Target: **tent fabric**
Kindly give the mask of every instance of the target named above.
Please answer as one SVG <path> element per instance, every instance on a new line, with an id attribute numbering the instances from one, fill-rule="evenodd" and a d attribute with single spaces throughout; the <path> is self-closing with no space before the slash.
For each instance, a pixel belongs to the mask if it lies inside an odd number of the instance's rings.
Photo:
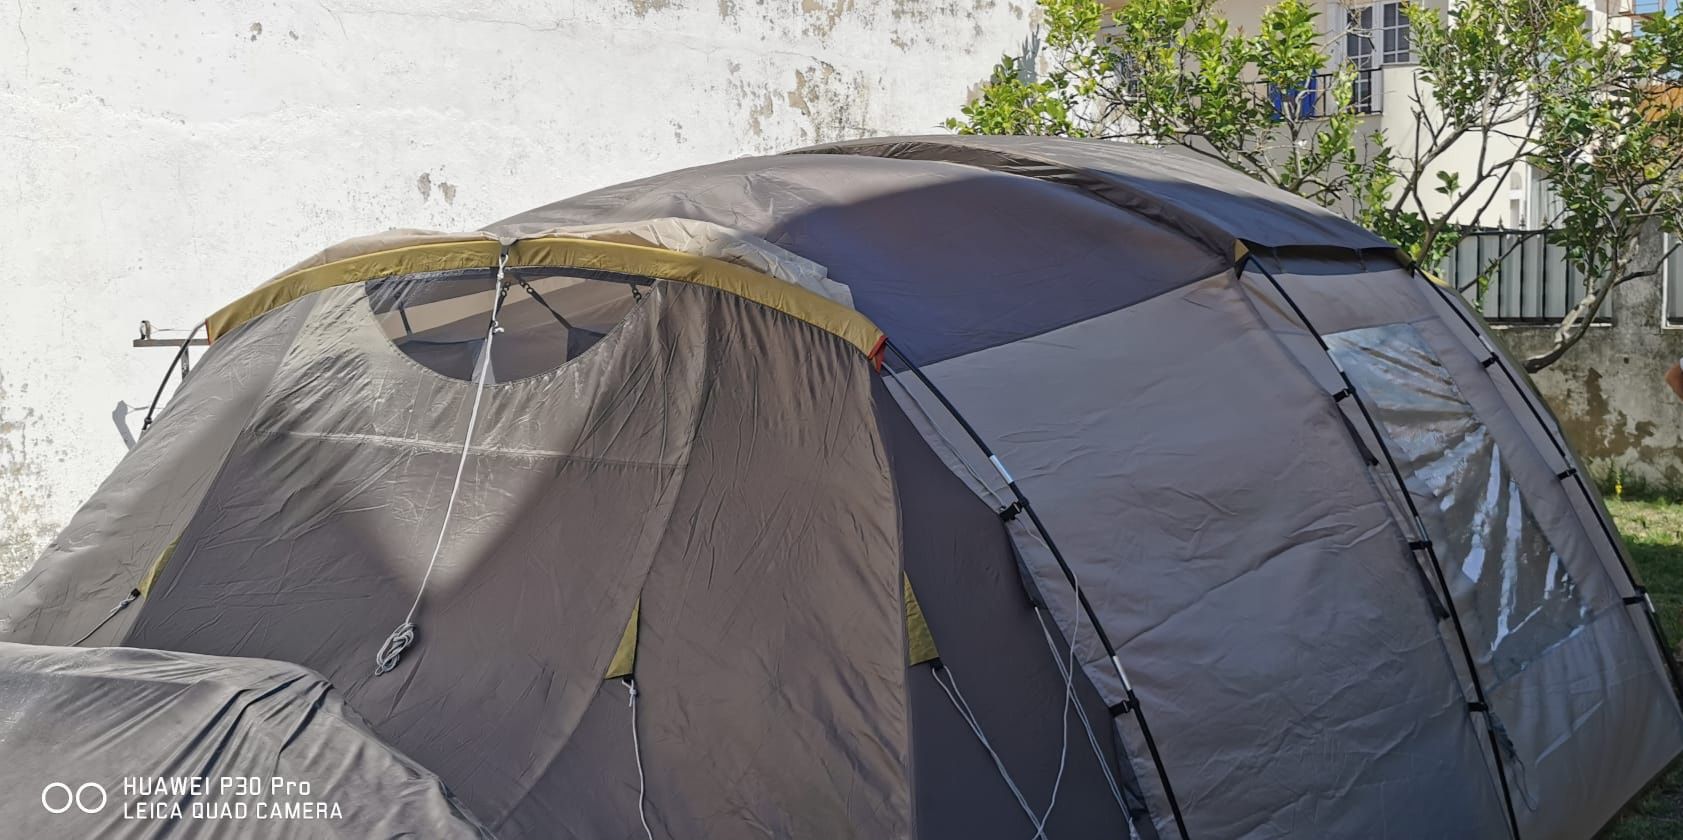
<path id="1" fill-rule="evenodd" d="M 1335 408 L 1256 317 L 1231 273 L 1065 330 L 931 366 L 924 370 L 988 440 L 1043 516 L 1113 640 L 1150 719 L 1193 836 L 1502 836 L 1502 807 L 1473 726 L 1405 543 Z M 1077 622 L 1072 593 L 1030 525 L 1019 518 L 1009 527 L 1037 584 L 1066 629 Z M 1089 628 L 1077 637 L 1082 661 L 1108 706 L 1122 700 L 1121 686 Z M 1134 768 L 1154 806 L 1159 834 L 1174 836 L 1162 790 L 1148 762 Z M 1123 718 L 1117 732 L 1133 757 L 1147 754 L 1139 729 Z M 1059 371 L 1082 369 L 1082 387 L 1071 389 Z M 1410 802 L 1439 802 L 1440 808 L 1411 812 Z M 948 420 L 938 437 L 963 441 Z M 1083 442 L 1074 454 L 1065 445 L 1078 428 Z M 1407 814 L 1382 827 L 1373 814 Z M 1113 394 L 1151 395 L 1118 404 Z M 1236 772 L 1257 783 L 1235 785 Z M 969 468 L 986 476 L 985 461 Z"/>
<path id="2" fill-rule="evenodd" d="M 1348 307 L 1325 276 L 1284 275 L 1279 277 L 1315 322 L 1335 325 L 1328 338 L 1342 364 L 1367 393 L 1396 453 L 1407 465 L 1433 540 L 1446 544 L 1452 590 L 1468 630 L 1493 710 L 1516 745 L 1522 835 L 1592 835 L 1606 817 L 1608 803 L 1618 804 L 1663 769 L 1683 746 L 1675 725 L 1666 665 L 1639 615 L 1624 604 L 1617 553 L 1623 546 L 1605 540 L 1587 500 L 1561 481 L 1554 448 L 1525 411 L 1504 398 L 1510 381 L 1485 363 L 1486 351 L 1458 318 L 1438 316 L 1443 301 L 1425 284 L 1374 286 L 1375 306 L 1413 316 L 1412 321 L 1368 328 L 1341 315 Z M 1583 778 L 1580 762 L 1592 743 L 1628 743 L 1620 758 Z M 1605 679 L 1593 698 L 1558 687 Z M 1542 779 L 1551 779 L 1559 794 L 1540 798 L 1535 792 Z M 1567 730 L 1552 722 L 1575 721 Z"/>
<path id="3" fill-rule="evenodd" d="M 493 836 L 470 815 L 435 775 L 382 742 L 321 675 L 290 663 L 121 648 L 81 649 L 0 643 L 0 744 L 6 745 L 0 780 L 11 794 L 0 799 L 0 822 L 13 837 L 151 838 L 163 835 L 184 838 L 238 837 L 367 840 L 419 837 L 488 840 Z"/>
<path id="4" fill-rule="evenodd" d="M 303 300 L 261 316 L 247 329 L 220 342 L 215 353 L 207 355 L 132 449 L 24 575 L 12 583 L 0 602 L 0 641 L 71 644 L 91 632 L 87 644 L 115 644 L 122 638 L 139 611 L 132 606 L 106 618 L 111 609 L 135 589 L 149 586 L 153 571 L 201 504 L 235 440 L 269 387 L 275 372 L 315 301 Z"/>
<path id="5" fill-rule="evenodd" d="M 909 579 L 918 580 L 931 633 L 941 642 L 942 679 L 956 680 L 998 755 L 1030 802 L 1042 809 L 1056 788 L 1059 806 L 1052 810 L 1046 831 L 1051 837 L 1156 837 L 1131 768 L 1111 730 L 1111 714 L 1078 667 L 1067 684 L 1058 662 L 1068 663 L 1067 643 L 1055 623 L 1048 621 L 1050 640 L 1025 590 L 1009 535 L 993 508 L 965 490 L 888 392 L 890 379 L 878 379 L 876 407 L 890 465 L 899 479 L 898 505 L 902 522 L 903 562 Z M 957 714 L 930 664 L 913 664 L 907 686 L 919 837 L 1030 837 L 1036 832 L 993 765 L 993 758 Z M 1073 689 L 1081 711 L 1064 711 L 1065 686 Z M 1124 804 L 1119 806 L 1105 778 L 1113 776 Z M 1067 735 L 1067 761 L 1060 761 Z"/>
<path id="6" fill-rule="evenodd" d="M 1309 246 L 1394 252 L 1395 246 L 1323 207 L 1269 186 L 1185 149 L 1103 141 L 1001 136 L 931 136 L 848 141 L 795 150 L 794 154 L 869 155 L 902 160 L 946 161 L 1066 184 L 1099 196 L 1112 203 L 1168 225 L 1223 255 L 1235 255 L 1235 244 L 1246 243 L 1271 248 Z"/>
<path id="7" fill-rule="evenodd" d="M 1318 270 L 1309 276 L 1283 274 L 1278 277 L 1318 326 L 1324 322 L 1335 353 L 1369 397 L 1426 516 L 1428 536 L 1439 544 L 1492 707 L 1492 716 L 1515 748 L 1508 760 L 1521 836 L 1589 836 L 1671 760 L 1680 747 L 1664 653 L 1655 643 L 1640 614 L 1623 601 L 1630 585 L 1616 561 L 1622 545 L 1606 540 L 1592 509 L 1600 501 L 1562 482 L 1554 444 L 1518 399 L 1501 368 L 1505 356 L 1487 365 L 1491 345 L 1445 308 L 1443 299 L 1425 282 L 1368 286 L 1374 305 L 1411 319 L 1370 328 L 1371 314 L 1352 315 L 1334 277 Z M 1499 661 L 1481 639 L 1522 640 L 1528 635 L 1535 650 L 1521 665 Z M 1559 607 L 1537 609 L 1559 599 L 1567 583 L 1573 588 L 1570 613 L 1577 617 L 1542 639 L 1533 625 L 1561 612 Z M 1573 780 L 1596 744 L 1627 743 L 1619 760 Z M 1319 359 L 1322 388 L 1335 388 L 1336 374 L 1319 350 L 1302 350 L 1306 365 Z M 1503 571 L 1480 590 L 1471 579 L 1488 569 Z M 1558 787 L 1556 795 L 1537 795 L 1540 778 Z M 1504 609 L 1518 611 L 1531 622 L 1501 619 Z M 1589 697 L 1567 686 L 1600 685 Z M 1406 375 L 1384 377 L 1377 372 L 1405 367 Z M 1423 447 L 1419 440 L 1436 436 L 1444 439 Z M 1491 589 L 1507 595 L 1489 602 Z M 1633 703 L 1628 691 L 1648 699 Z M 1470 500 L 1487 502 L 1469 511 Z"/>
<path id="8" fill-rule="evenodd" d="M 0 641 L 124 646 L 298 664 L 330 682 L 376 737 L 437 775 L 490 832 L 514 838 L 660 837 L 1501 837 L 1588 838 L 1683 750 L 1683 721 L 1667 665 L 1594 491 L 1557 477 L 1576 462 L 1553 420 L 1484 331 L 1371 233 L 1197 158 L 1151 149 L 1044 138 L 873 139 L 672 172 L 546 205 L 467 235 L 396 232 L 327 249 L 224 311 L 209 354 L 153 427 L 26 576 L 0 598 Z M 372 676 L 375 651 L 416 603 L 416 641 L 392 674 Z M 462 454 L 478 370 L 487 378 L 470 447 Z M 496 262 L 507 248 L 506 295 L 498 296 Z M 497 301 L 503 334 L 484 340 Z"/>
<path id="9" fill-rule="evenodd" d="M 830 279 L 824 266 L 750 235 L 713 223 L 681 218 L 664 218 L 630 222 L 560 228 L 550 231 L 546 235 L 585 239 L 596 239 L 650 246 L 724 261 L 747 267 L 820 295 L 852 309 L 851 293 L 846 286 Z"/>
<path id="10" fill-rule="evenodd" d="M 919 365 L 1017 340 L 1135 304 L 1160 292 L 1206 278 L 1231 264 L 1231 251 L 1215 254 L 1161 222 L 1108 205 L 1067 186 L 957 164 L 835 155 L 783 155 L 740 159 L 617 185 L 531 210 L 490 226 L 485 230 L 504 238 L 530 236 L 555 227 L 677 216 L 708 221 L 750 234 L 826 266 L 829 277 L 848 286 L 856 309 L 891 337 Z"/>
<path id="11" fill-rule="evenodd" d="M 736 817 L 708 810 L 725 797 L 770 820 L 781 802 L 806 801 L 774 833 L 805 837 L 850 824 L 860 837 L 902 836 L 907 826 L 902 681 L 906 652 L 892 500 L 870 420 L 870 364 L 846 341 L 774 310 L 705 286 L 667 282 L 593 350 L 549 374 L 490 386 L 456 514 L 462 523 L 425 597 L 413 664 L 391 678 L 370 678 L 374 652 L 413 598 L 431 542 L 453 468 L 473 386 L 415 366 L 377 330 L 360 286 L 338 286 L 315 294 L 315 307 L 127 635 L 125 644 L 301 662 L 327 675 L 388 741 L 442 774 L 481 818 L 495 826 L 537 797 L 560 809 L 571 791 L 541 789 L 549 764 L 575 734 L 640 598 L 635 670 L 649 720 L 684 720 L 705 732 L 667 741 L 656 727 L 643 742 L 653 810 L 703 836 L 731 836 Z M 806 385 L 765 406 L 775 380 Z M 566 585 L 534 587 L 532 573 Z M 340 398 L 355 383 L 364 399 Z"/>

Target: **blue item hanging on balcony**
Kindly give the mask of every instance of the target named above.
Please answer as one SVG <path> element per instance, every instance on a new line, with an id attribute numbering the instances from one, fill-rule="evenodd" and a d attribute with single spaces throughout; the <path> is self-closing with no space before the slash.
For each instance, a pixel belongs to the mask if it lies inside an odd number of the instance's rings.
<path id="1" fill-rule="evenodd" d="M 1269 96 L 1273 107 L 1276 120 L 1284 119 L 1291 113 L 1288 109 L 1295 103 L 1297 107 L 1296 114 L 1297 119 L 1313 118 L 1319 115 L 1318 110 L 1319 82 L 1322 76 L 1318 74 L 1310 76 L 1302 86 L 1283 88 L 1273 84 L 1269 84 Z"/>

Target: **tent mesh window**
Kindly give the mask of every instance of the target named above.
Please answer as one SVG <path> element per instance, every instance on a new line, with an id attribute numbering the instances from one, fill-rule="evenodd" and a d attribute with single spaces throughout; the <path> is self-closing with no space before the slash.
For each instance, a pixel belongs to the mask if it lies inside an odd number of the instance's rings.
<path id="1" fill-rule="evenodd" d="M 1328 337 L 1329 346 L 1363 394 L 1373 401 L 1378 419 L 1402 456 L 1411 491 L 1434 500 L 1421 510 L 1446 562 L 1453 596 L 1469 622 L 1467 629 L 1497 684 L 1518 672 L 1552 646 L 1576 633 L 1589 615 L 1576 584 L 1526 504 L 1496 442 L 1415 328 L 1404 323 L 1342 332 Z"/>
<path id="2" fill-rule="evenodd" d="M 494 338 L 487 383 L 507 382 L 539 375 L 581 356 L 625 320 L 651 290 L 651 280 L 608 273 L 572 271 L 562 273 L 512 269 L 507 273 L 507 292 L 497 321 L 503 330 Z M 367 283 L 367 299 L 386 337 L 409 358 L 439 374 L 472 381 L 479 366 L 495 297 L 495 280 L 480 270 L 405 276 Z"/>

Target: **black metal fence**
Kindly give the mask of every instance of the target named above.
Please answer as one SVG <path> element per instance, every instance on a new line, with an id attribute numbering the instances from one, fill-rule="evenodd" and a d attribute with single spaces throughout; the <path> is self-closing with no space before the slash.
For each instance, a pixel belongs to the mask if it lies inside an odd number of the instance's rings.
<path id="1" fill-rule="evenodd" d="M 1440 266 L 1440 275 L 1474 303 L 1488 322 L 1516 324 L 1556 324 L 1588 291 L 1581 272 L 1567 261 L 1565 248 L 1549 241 L 1552 230 L 1472 229 L 1464 231 L 1451 256 Z M 1610 307 L 1603 305 L 1595 320 L 1601 322 L 1610 321 Z"/>

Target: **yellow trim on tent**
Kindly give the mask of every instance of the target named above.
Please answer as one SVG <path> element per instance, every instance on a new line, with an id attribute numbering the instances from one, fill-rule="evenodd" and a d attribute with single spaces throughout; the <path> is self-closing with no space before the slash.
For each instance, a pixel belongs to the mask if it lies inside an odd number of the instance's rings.
<path id="1" fill-rule="evenodd" d="M 913 590 L 909 577 L 903 575 L 903 606 L 905 615 L 908 658 L 908 666 L 915 666 L 938 658 L 938 651 L 920 605 Z M 604 675 L 604 681 L 633 675 L 635 668 L 639 627 L 640 599 L 634 605 L 630 617 Z"/>
<path id="2" fill-rule="evenodd" d="M 634 673 L 640 609 L 640 598 L 634 604 L 630 617 L 603 679 L 608 680 L 630 676 Z"/>
<path id="3" fill-rule="evenodd" d="M 178 534 L 160 553 L 136 588 L 143 596 L 147 595 L 163 569 L 167 563 L 172 557 L 178 545 L 180 537 Z"/>
<path id="4" fill-rule="evenodd" d="M 903 597 L 905 614 L 908 657 L 908 666 L 915 666 L 938 658 L 938 651 L 920 605 L 913 590 L 909 577 L 903 574 Z"/>
<path id="5" fill-rule="evenodd" d="M 870 320 L 855 311 L 805 289 L 733 263 L 658 248 L 607 241 L 552 237 L 519 240 L 511 246 L 508 265 L 512 268 L 568 268 L 605 271 L 634 276 L 696 284 L 716 288 L 782 312 L 845 339 L 869 356 L 884 335 Z M 418 273 L 495 267 L 502 247 L 494 238 L 465 238 L 457 241 L 417 244 L 358 255 L 298 270 L 271 280 L 206 319 L 208 338 L 213 342 L 252 318 L 306 295 L 332 287 Z"/>
<path id="6" fill-rule="evenodd" d="M 1451 288 L 1449 284 L 1443 280 L 1436 274 L 1423 268 L 1416 269 L 1430 282 L 1446 289 Z"/>

